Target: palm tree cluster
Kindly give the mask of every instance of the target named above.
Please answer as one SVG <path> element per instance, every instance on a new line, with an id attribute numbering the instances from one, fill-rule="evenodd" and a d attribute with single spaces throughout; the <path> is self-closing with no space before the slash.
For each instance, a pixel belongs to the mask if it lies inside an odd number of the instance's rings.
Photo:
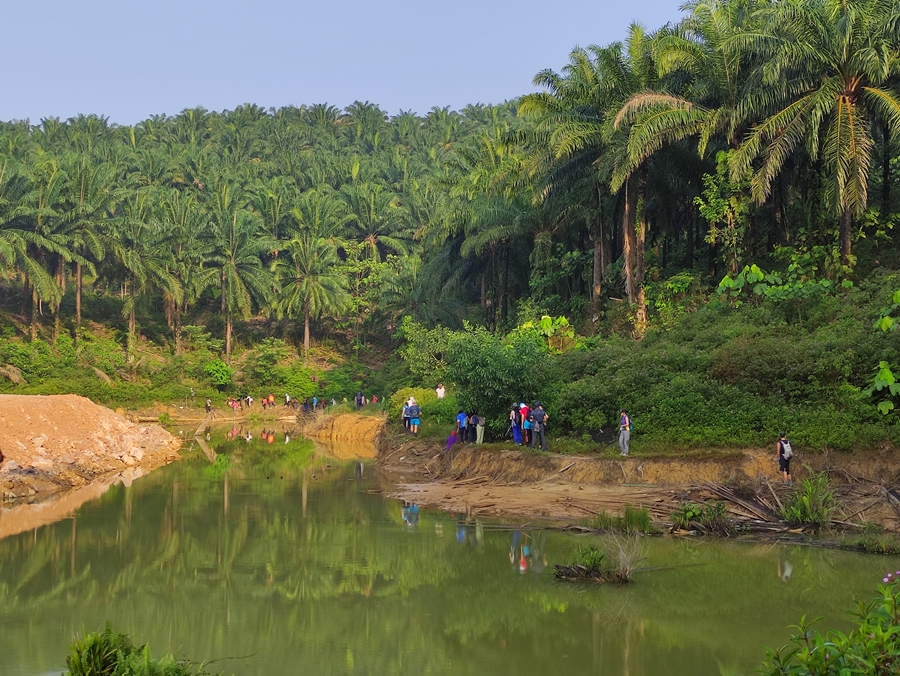
<path id="1" fill-rule="evenodd" d="M 75 294 L 74 317 L 69 317 L 76 339 L 82 329 L 82 297 L 86 285 L 93 292 L 120 296 L 128 330 L 127 352 L 133 360 L 141 307 L 164 307 L 176 353 L 181 350 L 182 325 L 201 305 L 222 314 L 226 355 L 231 353 L 234 321 L 255 316 L 303 320 L 305 352 L 310 348 L 310 323 L 323 315 L 350 321 L 356 333 L 408 311 L 427 320 L 454 305 L 438 284 L 422 284 L 422 246 L 416 242 L 416 231 L 444 213 L 447 158 L 457 144 L 498 115 L 514 119 L 513 108 L 472 106 L 459 113 L 436 108 L 423 117 L 406 112 L 392 118 L 374 104 L 357 102 L 343 111 L 328 105 L 267 110 L 250 105 L 220 114 L 192 108 L 174 117 L 154 117 L 132 127 L 112 125 L 103 117 L 81 116 L 65 121 L 13 122 L 0 125 L 0 262 L 7 287 L 23 291 L 33 339 L 39 332 L 45 308 L 53 315 L 55 335 L 61 330 L 61 303 L 67 291 Z"/>
<path id="2" fill-rule="evenodd" d="M 63 294 L 75 293 L 73 333 L 81 331 L 83 290 L 120 296 L 132 359 L 142 306 L 164 307 L 175 352 L 181 350 L 181 327 L 202 309 L 222 314 L 226 353 L 232 350 L 234 322 L 254 317 L 302 319 L 305 351 L 309 353 L 311 325 L 323 318 L 354 342 L 393 330 L 402 314 L 424 323 L 456 325 L 469 318 L 503 330 L 527 313 L 571 314 L 596 320 L 617 296 L 625 296 L 637 336 L 649 326 L 648 291 L 655 282 L 686 271 L 699 280 L 770 256 L 784 247 L 820 254 L 825 275 L 850 276 L 868 233 L 884 237 L 892 225 L 894 140 L 899 129 L 900 0 L 691 0 L 681 22 L 651 31 L 633 24 L 623 42 L 574 49 L 563 71 L 543 70 L 534 80 L 543 90 L 507 104 L 389 115 L 372 103 L 357 102 L 343 110 L 327 104 L 266 110 L 250 104 L 218 114 L 198 108 L 121 127 L 95 116 L 0 124 L 0 261 L 7 287 L 20 291 L 34 338 L 46 306 L 60 332 Z"/>
<path id="3" fill-rule="evenodd" d="M 523 160 L 518 168 L 546 212 L 533 229 L 536 250 L 544 232 L 574 225 L 579 236 L 593 243 L 592 301 L 600 302 L 604 280 L 618 285 L 610 270 L 624 272 L 624 292 L 633 308 L 637 332 L 647 325 L 645 282 L 651 255 L 655 273 L 695 267 L 697 252 L 706 244 L 710 274 L 723 262 L 736 272 L 740 264 L 772 253 L 779 245 L 832 251 L 832 275 L 847 276 L 855 263 L 851 243 L 865 234 L 862 228 L 890 222 L 892 141 L 900 125 L 900 100 L 897 77 L 900 52 L 900 3 L 892 0 L 695 0 L 684 5 L 685 19 L 651 33 L 634 23 L 624 42 L 575 49 L 562 73 L 543 71 L 534 80 L 547 91 L 524 96 L 517 111 L 526 122 L 512 144 Z M 869 189 L 881 187 L 880 205 L 870 205 Z M 881 161 L 881 172 L 871 172 L 872 161 Z M 670 255 L 677 249 L 683 255 L 676 264 Z"/>

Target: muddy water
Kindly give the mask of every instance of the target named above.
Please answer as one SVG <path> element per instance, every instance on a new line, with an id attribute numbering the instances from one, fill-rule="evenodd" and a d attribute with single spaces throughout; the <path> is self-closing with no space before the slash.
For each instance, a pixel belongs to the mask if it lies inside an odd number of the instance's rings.
<path id="1" fill-rule="evenodd" d="M 885 570 L 900 568 L 896 562 L 812 548 L 647 538 L 645 569 L 626 587 L 592 588 L 555 583 L 551 563 L 567 561 L 580 538 L 497 523 L 463 523 L 447 513 L 412 512 L 374 492 L 382 488 L 371 467 L 322 457 L 310 443 L 252 429 L 253 440 L 209 438 L 216 462 L 197 452 L 128 486 L 116 486 L 66 520 L 0 541 L 0 674 L 10 676 L 60 673 L 70 637 L 83 628 L 99 628 L 107 621 L 158 651 L 173 651 L 201 661 L 225 657 L 210 668 L 247 676 L 290 674 L 558 674 L 564 671 L 628 676 L 750 674 L 764 655 L 763 646 L 782 644 L 800 615 L 824 616 L 827 626 L 845 626 L 854 599 L 868 599 Z"/>

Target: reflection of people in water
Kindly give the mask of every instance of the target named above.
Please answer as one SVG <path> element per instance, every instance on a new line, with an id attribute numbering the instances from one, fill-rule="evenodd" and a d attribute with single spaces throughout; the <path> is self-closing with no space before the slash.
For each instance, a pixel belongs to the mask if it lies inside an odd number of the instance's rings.
<path id="1" fill-rule="evenodd" d="M 401 513 L 402 518 L 410 528 L 415 528 L 419 519 L 419 506 L 413 503 L 408 503 L 402 508 Z"/>
<path id="2" fill-rule="evenodd" d="M 456 533 L 456 538 L 458 543 L 465 544 L 467 537 L 466 527 L 465 520 L 464 516 L 460 515 L 457 522 Z"/>
<path id="3" fill-rule="evenodd" d="M 782 582 L 783 583 L 787 583 L 790 579 L 792 575 L 793 567 L 791 563 L 785 559 L 784 563 L 779 556 L 777 564 L 778 566 L 778 575 Z"/>
<path id="4" fill-rule="evenodd" d="M 361 481 L 364 476 L 364 466 L 362 462 L 355 462 L 355 481 Z"/>
<path id="5" fill-rule="evenodd" d="M 516 552 L 518 548 L 521 537 L 521 532 L 518 530 L 514 530 L 512 536 L 512 540 L 509 552 L 509 562 L 514 565 L 516 561 Z"/>
<path id="6" fill-rule="evenodd" d="M 530 563 L 532 572 L 536 574 L 540 574 L 545 569 L 548 564 L 545 548 L 546 542 L 546 532 L 543 530 L 538 530 L 532 539 Z"/>

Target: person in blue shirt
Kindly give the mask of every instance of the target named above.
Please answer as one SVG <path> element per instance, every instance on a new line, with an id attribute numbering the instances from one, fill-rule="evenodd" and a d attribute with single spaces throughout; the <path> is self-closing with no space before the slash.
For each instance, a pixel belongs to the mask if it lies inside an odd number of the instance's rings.
<path id="1" fill-rule="evenodd" d="M 632 423 L 625 409 L 620 410 L 620 430 L 618 442 L 619 444 L 622 456 L 629 456 L 630 439 L 632 428 Z"/>
<path id="2" fill-rule="evenodd" d="M 468 417 L 465 411 L 460 410 L 456 419 L 457 421 L 457 427 L 459 434 L 459 440 L 462 444 L 467 442 L 467 437 Z"/>

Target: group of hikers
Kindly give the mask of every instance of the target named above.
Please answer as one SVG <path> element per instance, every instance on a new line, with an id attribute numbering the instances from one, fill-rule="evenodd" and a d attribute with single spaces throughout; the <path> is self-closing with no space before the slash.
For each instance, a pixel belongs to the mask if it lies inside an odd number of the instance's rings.
<path id="1" fill-rule="evenodd" d="M 540 402 L 536 402 L 530 407 L 524 402 L 512 404 L 509 413 L 510 426 L 514 444 L 519 445 L 528 445 L 534 449 L 539 438 L 542 450 L 546 452 L 547 448 L 546 437 L 546 429 L 549 416 Z"/>

